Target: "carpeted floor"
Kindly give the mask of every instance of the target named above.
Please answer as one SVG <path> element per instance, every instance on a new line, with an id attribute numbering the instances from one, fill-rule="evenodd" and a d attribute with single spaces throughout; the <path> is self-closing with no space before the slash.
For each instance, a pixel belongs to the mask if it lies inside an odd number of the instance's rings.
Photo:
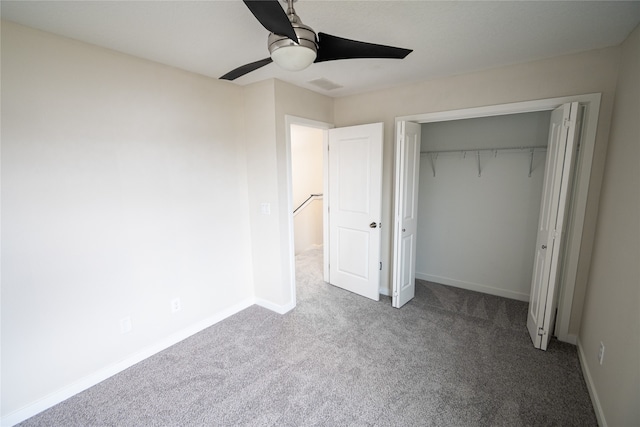
<path id="1" fill-rule="evenodd" d="M 337 426 L 597 426 L 574 346 L 552 341 L 546 353 L 533 348 L 526 330 L 526 303 L 420 281 L 416 284 L 416 298 L 400 310 L 392 308 L 387 297 L 377 303 L 322 282 L 321 248 L 297 256 L 297 307 L 283 317 L 255 305 L 20 424 L 26 426 Z"/>

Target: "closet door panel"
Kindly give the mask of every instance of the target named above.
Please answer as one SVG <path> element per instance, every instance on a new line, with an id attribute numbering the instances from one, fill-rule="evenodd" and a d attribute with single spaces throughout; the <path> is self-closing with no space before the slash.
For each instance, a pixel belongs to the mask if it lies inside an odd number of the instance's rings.
<path id="1" fill-rule="evenodd" d="M 395 212 L 393 253 L 393 288 L 392 303 L 393 307 L 400 308 L 415 296 L 415 271 L 417 232 L 419 185 L 421 134 L 421 127 L 418 123 L 400 122 L 398 126 L 398 133 L 396 143 Z"/>

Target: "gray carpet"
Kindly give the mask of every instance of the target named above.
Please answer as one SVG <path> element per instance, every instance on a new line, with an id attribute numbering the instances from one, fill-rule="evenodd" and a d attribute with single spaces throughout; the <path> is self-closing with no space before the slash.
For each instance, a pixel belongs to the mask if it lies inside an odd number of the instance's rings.
<path id="1" fill-rule="evenodd" d="M 533 348 L 526 331 L 526 303 L 418 281 L 415 299 L 399 310 L 391 307 L 388 297 L 377 303 L 323 283 L 320 249 L 297 256 L 298 306 L 283 317 L 255 305 L 20 424 L 24 426 L 306 426 L 318 425 L 341 426 L 593 426 L 597 425 L 574 346 L 552 341 L 546 353 Z"/>

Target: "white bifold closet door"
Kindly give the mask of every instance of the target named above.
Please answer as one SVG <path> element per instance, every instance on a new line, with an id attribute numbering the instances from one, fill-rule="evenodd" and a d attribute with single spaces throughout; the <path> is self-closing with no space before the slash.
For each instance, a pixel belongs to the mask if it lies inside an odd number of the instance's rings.
<path id="1" fill-rule="evenodd" d="M 553 111 L 551 119 L 541 205 L 540 211 L 533 273 L 527 321 L 527 327 L 535 347 L 546 351 L 551 336 L 556 314 L 561 256 L 569 199 L 578 135 L 578 116 L 579 104 L 576 102 L 563 105 Z"/>
<path id="2" fill-rule="evenodd" d="M 399 122 L 397 128 L 397 142 L 395 156 L 395 201 L 393 245 L 392 307 L 400 308 L 415 296 L 415 270 L 417 231 L 420 157 L 421 137 L 421 125 L 413 122 Z"/>

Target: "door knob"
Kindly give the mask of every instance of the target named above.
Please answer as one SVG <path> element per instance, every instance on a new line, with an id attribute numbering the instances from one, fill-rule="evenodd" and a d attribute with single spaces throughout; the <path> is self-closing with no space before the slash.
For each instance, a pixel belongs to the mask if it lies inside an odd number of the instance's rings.
<path id="1" fill-rule="evenodd" d="M 372 222 L 369 226 L 371 228 L 377 228 L 377 224 L 376 222 Z"/>
<path id="2" fill-rule="evenodd" d="M 542 249 L 546 249 L 547 247 L 547 245 L 542 245 L 541 247 Z"/>

